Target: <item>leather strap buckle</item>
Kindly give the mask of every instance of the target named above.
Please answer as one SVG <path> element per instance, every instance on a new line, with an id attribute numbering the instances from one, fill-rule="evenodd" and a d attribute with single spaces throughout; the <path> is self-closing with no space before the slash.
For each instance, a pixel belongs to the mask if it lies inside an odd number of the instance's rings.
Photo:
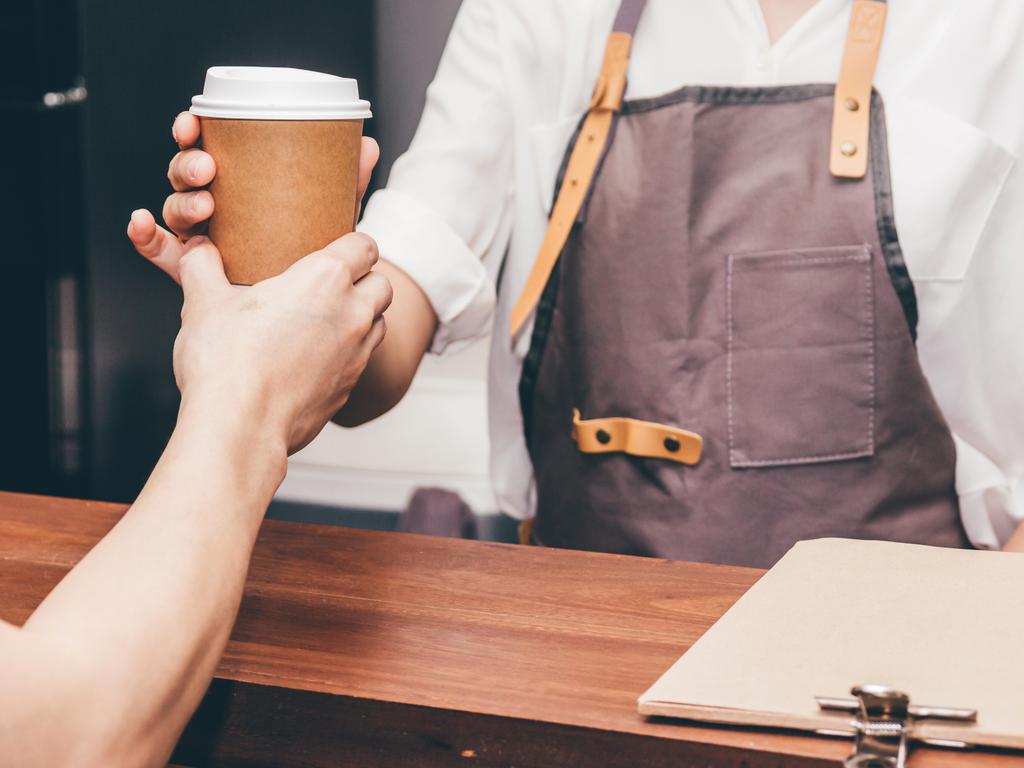
<path id="1" fill-rule="evenodd" d="M 698 434 L 672 426 L 622 417 L 583 420 L 578 409 L 573 409 L 573 438 L 581 452 L 594 454 L 620 452 L 639 457 L 662 459 L 688 465 L 696 465 L 701 458 L 703 447 L 703 438 Z"/>
<path id="2" fill-rule="evenodd" d="M 621 107 L 626 88 L 628 67 L 632 40 L 629 34 L 622 32 L 612 32 L 609 37 L 606 46 L 600 74 L 589 106 L 589 110 L 597 110 L 617 112 Z"/>

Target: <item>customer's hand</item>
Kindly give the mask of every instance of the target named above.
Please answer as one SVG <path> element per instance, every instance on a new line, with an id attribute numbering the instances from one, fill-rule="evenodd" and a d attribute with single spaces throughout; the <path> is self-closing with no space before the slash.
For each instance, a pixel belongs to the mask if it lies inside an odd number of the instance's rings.
<path id="1" fill-rule="evenodd" d="M 211 183 L 216 173 L 216 166 L 212 157 L 198 148 L 200 137 L 200 119 L 189 112 L 182 112 L 176 119 L 172 127 L 172 134 L 180 150 L 171 160 L 168 170 L 168 178 L 174 192 L 166 198 L 163 208 L 163 219 L 170 231 L 157 225 L 151 213 L 143 208 L 132 213 L 127 235 L 139 253 L 178 281 L 178 262 L 183 252 L 183 240 L 206 231 L 209 218 L 214 214 L 215 202 L 210 192 L 203 188 Z M 359 164 L 358 197 L 362 198 L 379 155 L 379 147 L 372 138 L 363 137 Z"/>
<path id="2" fill-rule="evenodd" d="M 184 293 L 181 330 L 174 346 L 174 371 L 182 397 L 182 413 L 203 420 L 230 412 L 244 416 L 252 425 L 254 437 L 268 437 L 290 452 L 305 446 L 343 405 L 385 332 L 383 313 L 393 298 L 390 283 L 381 273 L 371 271 L 379 256 L 375 242 L 363 234 L 349 234 L 300 260 L 283 273 L 250 287 L 233 286 L 227 281 L 219 252 L 205 236 L 190 239 L 176 267 Z"/>

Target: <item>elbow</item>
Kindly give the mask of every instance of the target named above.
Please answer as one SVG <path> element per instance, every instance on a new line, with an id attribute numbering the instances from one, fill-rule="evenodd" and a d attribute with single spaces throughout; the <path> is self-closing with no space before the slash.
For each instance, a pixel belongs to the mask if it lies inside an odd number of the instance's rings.
<path id="1" fill-rule="evenodd" d="M 76 768 L 109 768 L 113 766 L 136 766 L 140 768 L 166 766 L 176 742 L 177 730 L 173 733 L 162 727 L 143 729 L 133 728 L 131 723 L 122 722 L 123 728 L 119 728 L 110 720 L 102 721 L 98 718 L 83 719 L 76 713 L 68 727 L 59 729 L 59 733 L 51 733 L 45 757 L 37 764 L 49 768 L 59 767 Z"/>
<path id="2" fill-rule="evenodd" d="M 28 736 L 32 729 L 26 729 L 25 734 L 32 742 L 19 744 L 17 738 L 4 746 L 12 749 L 0 749 L 0 765 L 18 765 L 27 768 L 109 768 L 113 766 L 166 766 L 173 744 L 169 748 L 163 743 L 157 744 L 155 739 L 148 737 L 133 739 L 111 731 L 108 726 L 96 723 L 96 728 L 84 728 L 80 718 L 76 716 L 73 723 L 50 720 L 45 737 L 37 738 Z"/>
<path id="3" fill-rule="evenodd" d="M 394 383 L 388 386 L 375 386 L 371 397 L 367 392 L 354 391 L 348 402 L 336 413 L 332 419 L 333 423 L 346 428 L 354 428 L 365 424 L 383 415 L 391 410 L 400 402 L 407 392 L 411 384 L 411 380 Z"/>
<path id="4" fill-rule="evenodd" d="M 39 636 L 29 637 L 23 635 L 20 639 L 27 652 L 21 655 L 25 675 L 0 697 L 0 710 L 7 721 L 0 724 L 0 766 L 16 765 L 26 768 L 106 768 L 113 766 L 164 766 L 173 749 L 179 729 L 163 724 L 134 722 L 128 711 L 134 704 L 119 694 L 117 686 L 105 683 L 84 659 Z M 18 684 L 28 680 L 33 680 L 31 687 Z"/>
<path id="5" fill-rule="evenodd" d="M 60 766 L 68 768 L 109 768 L 113 766 L 135 766 L 139 768 L 160 767 L 167 765 L 170 754 L 162 751 L 158 755 L 154 751 L 146 750 L 126 751 L 122 749 L 106 748 L 94 751 L 87 751 L 75 750 L 64 755 L 64 759 L 46 763 L 47 768 L 52 768 Z"/>
<path id="6" fill-rule="evenodd" d="M 45 738 L 30 737 L 32 744 L 7 744 L 16 749 L 16 759 L 7 760 L 6 750 L 0 750 L 0 765 L 38 766 L 42 768 L 109 768 L 113 766 L 165 766 L 173 749 L 174 739 L 168 743 L 164 729 L 157 728 L 148 733 L 131 733 L 130 724 L 124 724 L 128 731 L 123 731 L 110 723 L 77 710 L 64 714 L 51 712 Z"/>

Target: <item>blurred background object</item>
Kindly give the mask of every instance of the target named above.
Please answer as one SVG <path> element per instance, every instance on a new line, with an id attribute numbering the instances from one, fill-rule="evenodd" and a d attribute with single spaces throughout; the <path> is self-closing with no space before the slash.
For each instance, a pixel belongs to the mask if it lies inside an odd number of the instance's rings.
<path id="1" fill-rule="evenodd" d="M 445 489 L 429 488 L 422 488 L 415 491 L 399 520 L 398 531 L 436 536 L 466 539 L 476 539 L 478 535 L 477 518 L 472 510 L 459 495 Z"/>
<path id="2" fill-rule="evenodd" d="M 382 155 L 371 189 L 385 182 L 391 163 L 409 144 L 459 0 L 293 0 L 224 0 L 204 5 L 198 17 L 152 0 L 28 0 L 4 5 L 0 14 L 5 34 L 2 114 L 15 192 L 5 210 L 0 309 L 4 337 L 2 386 L 5 425 L 0 468 L 0 488 L 124 501 L 135 497 L 164 445 L 177 413 L 178 399 L 171 369 L 171 351 L 180 309 L 180 290 L 133 251 L 124 234 L 131 209 L 146 206 L 158 214 L 168 190 L 164 172 L 175 149 L 170 136 L 171 119 L 201 90 L 206 68 L 217 63 L 292 66 L 356 77 L 375 112 L 365 129 L 381 143 Z M 356 431 L 331 427 L 296 458 L 271 515 L 393 529 L 417 486 L 441 487 L 458 493 L 484 519 L 482 535 L 507 539 L 511 526 L 497 517 L 488 481 L 485 391 L 486 343 L 449 358 L 427 359 L 407 399 L 392 413 Z"/>

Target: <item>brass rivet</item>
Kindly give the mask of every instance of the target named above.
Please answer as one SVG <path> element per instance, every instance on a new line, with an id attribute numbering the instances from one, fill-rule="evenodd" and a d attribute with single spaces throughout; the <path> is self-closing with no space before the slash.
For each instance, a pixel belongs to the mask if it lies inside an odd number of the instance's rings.
<path id="1" fill-rule="evenodd" d="M 666 437 L 663 444 L 666 450 L 672 453 L 678 452 L 682 446 L 680 442 L 677 438 L 669 436 L 671 437 Z"/>
<path id="2" fill-rule="evenodd" d="M 841 154 L 847 157 L 851 157 L 855 155 L 858 149 L 856 144 L 852 142 L 848 141 L 844 142 L 840 145 L 840 150 Z"/>
<path id="3" fill-rule="evenodd" d="M 860 106 L 858 101 L 854 98 L 847 98 L 844 102 L 844 108 L 849 111 L 854 112 L 858 111 Z"/>
<path id="4" fill-rule="evenodd" d="M 600 428 L 596 433 L 596 438 L 600 444 L 608 444 L 611 439 L 611 435 L 606 431 Z"/>

